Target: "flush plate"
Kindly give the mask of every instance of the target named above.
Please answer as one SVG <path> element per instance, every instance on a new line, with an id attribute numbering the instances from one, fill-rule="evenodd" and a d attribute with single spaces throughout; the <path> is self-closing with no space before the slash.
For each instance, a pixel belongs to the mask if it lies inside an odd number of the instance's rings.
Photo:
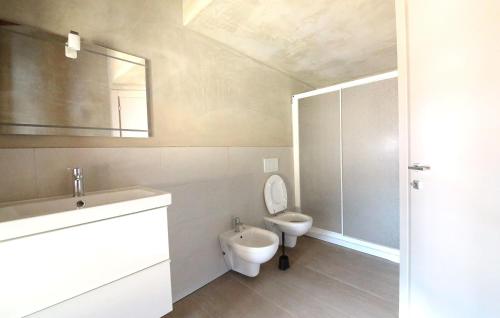
<path id="1" fill-rule="evenodd" d="M 264 168 L 264 172 L 267 173 L 275 172 L 279 170 L 278 158 L 264 158 L 263 161 Z"/>

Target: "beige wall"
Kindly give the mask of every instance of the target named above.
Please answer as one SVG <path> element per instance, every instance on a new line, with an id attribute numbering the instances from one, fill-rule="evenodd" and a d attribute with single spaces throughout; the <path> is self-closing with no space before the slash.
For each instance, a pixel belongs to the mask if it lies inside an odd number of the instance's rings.
<path id="1" fill-rule="evenodd" d="M 270 174 L 263 172 L 262 158 L 279 158 L 279 173 L 284 179 L 288 187 L 289 203 L 293 202 L 292 148 L 288 147 L 141 147 L 137 148 L 106 148 L 0 149 L 0 202 L 58 195 L 69 195 L 72 190 L 71 176 L 65 167 L 76 166 L 84 167 L 86 191 L 93 191 L 140 185 L 171 192 L 173 202 L 168 211 L 168 215 L 173 297 L 177 301 L 227 271 L 219 246 L 218 235 L 230 229 L 232 216 L 239 216 L 244 223 L 263 227 L 263 219 L 268 213 L 263 200 L 263 185 Z"/>
<path id="2" fill-rule="evenodd" d="M 182 20 L 182 0 L 154 0 L 150 1 L 134 0 L 115 1 L 91 0 L 82 1 L 64 0 L 57 1 L 43 0 L 1 0 L 0 5 L 0 19 L 7 20 L 41 28 L 47 31 L 63 35 L 70 30 L 78 30 L 84 40 L 146 58 L 151 62 L 153 137 L 146 140 L 85 137 L 66 137 L 0 136 L 0 147 L 97 147 L 190 146 L 291 146 L 291 114 L 290 99 L 292 94 L 308 90 L 307 86 L 279 72 L 259 63 L 216 42 L 183 27 Z"/>
<path id="3" fill-rule="evenodd" d="M 96 137 L 55 137 L 0 135 L 0 148 L 23 148 L 19 149 L 0 149 L 0 202 L 70 194 L 71 180 L 66 167 L 83 166 L 87 191 L 142 185 L 172 192 L 173 203 L 168 212 L 172 266 L 173 296 L 176 301 L 227 271 L 218 242 L 218 234 L 231 228 L 231 216 L 240 216 L 244 223 L 262 226 L 263 217 L 267 214 L 262 195 L 264 183 L 269 174 L 263 173 L 262 158 L 279 158 L 280 173 L 287 183 L 289 196 L 293 196 L 293 183 L 291 137 L 291 94 L 311 89 L 276 71 L 182 27 L 182 4 L 180 0 L 87 0 L 83 1 L 17 0 L 0 0 L 0 18 L 41 28 L 54 33 L 64 34 L 70 30 L 79 30 L 84 40 L 149 59 L 151 66 L 153 137 L 145 140 Z"/>

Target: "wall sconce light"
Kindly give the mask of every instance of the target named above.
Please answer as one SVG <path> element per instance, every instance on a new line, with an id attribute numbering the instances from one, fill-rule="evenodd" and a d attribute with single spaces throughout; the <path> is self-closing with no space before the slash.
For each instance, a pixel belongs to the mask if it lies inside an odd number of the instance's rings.
<path id="1" fill-rule="evenodd" d="M 80 44 L 80 38 L 79 33 L 74 31 L 70 31 L 68 34 L 68 41 L 66 42 L 65 49 L 65 53 L 66 57 L 73 59 L 77 59 L 77 53 L 80 49 L 81 45 Z"/>

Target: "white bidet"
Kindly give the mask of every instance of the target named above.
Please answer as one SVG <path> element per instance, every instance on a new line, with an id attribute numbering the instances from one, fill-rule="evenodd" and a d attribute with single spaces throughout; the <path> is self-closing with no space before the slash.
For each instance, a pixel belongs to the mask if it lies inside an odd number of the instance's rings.
<path id="1" fill-rule="evenodd" d="M 278 248 L 279 242 L 279 237 L 274 233 L 270 231 L 241 224 L 239 233 L 232 229 L 219 235 L 220 243 L 224 256 L 225 261 L 229 268 L 246 276 L 254 277 L 259 275 L 260 265 L 270 260 L 275 254 Z"/>

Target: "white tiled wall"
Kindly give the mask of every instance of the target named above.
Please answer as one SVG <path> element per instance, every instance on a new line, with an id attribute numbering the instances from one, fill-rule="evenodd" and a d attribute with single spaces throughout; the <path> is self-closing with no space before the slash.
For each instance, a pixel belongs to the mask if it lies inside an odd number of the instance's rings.
<path id="1" fill-rule="evenodd" d="M 76 166 L 84 168 L 86 191 L 91 191 L 139 185 L 147 186 L 168 191 L 173 194 L 173 203 L 168 212 L 172 263 L 173 296 L 176 301 L 227 271 L 218 244 L 218 234 L 231 228 L 231 216 L 239 216 L 244 223 L 263 226 L 263 217 L 267 212 L 263 199 L 263 185 L 269 174 L 263 173 L 262 158 L 279 158 L 279 173 L 288 185 L 289 202 L 293 202 L 293 176 L 292 149 L 288 147 L 276 148 L 244 147 L 159 147 L 155 148 L 68 148 L 0 149 L 0 202 L 66 194 L 72 193 L 70 172 L 65 168 Z"/>

